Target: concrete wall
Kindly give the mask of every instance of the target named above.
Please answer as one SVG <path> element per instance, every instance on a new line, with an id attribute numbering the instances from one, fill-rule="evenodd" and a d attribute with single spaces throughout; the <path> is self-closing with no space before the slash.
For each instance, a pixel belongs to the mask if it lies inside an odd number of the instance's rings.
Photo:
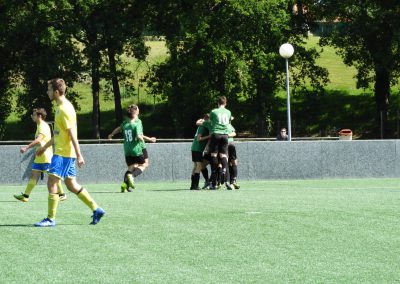
<path id="1" fill-rule="evenodd" d="M 335 178 L 385 177 L 400 177 L 400 140 L 385 140 L 377 141 L 372 140 L 368 141 L 327 141 L 265 142 L 236 142 L 239 165 L 239 180 L 270 179 L 312 179 Z M 144 181 L 166 181 L 189 180 L 192 167 L 190 148 L 192 143 L 157 143 L 147 145 L 150 158 L 150 167 L 138 179 Z M 119 183 L 126 169 L 122 144 L 99 144 L 97 145 L 81 145 L 86 164 L 83 168 L 78 170 L 78 180 L 82 183 Z M 20 146 L 0 146 L 0 184 L 25 184 L 30 174 L 30 166 L 33 159 L 33 151 L 23 154 L 18 153 Z"/>

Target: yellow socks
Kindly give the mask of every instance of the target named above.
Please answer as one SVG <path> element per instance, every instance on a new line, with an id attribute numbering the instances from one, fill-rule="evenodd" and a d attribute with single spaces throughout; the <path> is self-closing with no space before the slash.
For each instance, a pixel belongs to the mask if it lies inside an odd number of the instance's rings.
<path id="1" fill-rule="evenodd" d="M 36 179 L 34 179 L 30 178 L 26 187 L 25 192 L 24 194 L 28 196 L 30 195 L 33 189 L 36 185 L 37 181 L 36 183 Z"/>
<path id="2" fill-rule="evenodd" d="M 56 215 L 57 208 L 59 201 L 59 195 L 57 194 L 53 194 L 49 193 L 48 200 L 48 218 L 52 220 L 54 220 Z"/>
<path id="3" fill-rule="evenodd" d="M 77 194 L 78 198 L 82 201 L 93 211 L 95 211 L 98 207 L 97 203 L 95 202 L 87 191 L 87 190 L 82 187 L 82 188 Z"/>
<path id="4" fill-rule="evenodd" d="M 64 193 L 64 192 L 61 181 L 60 179 L 57 185 L 58 191 L 59 196 L 60 195 L 63 195 Z"/>

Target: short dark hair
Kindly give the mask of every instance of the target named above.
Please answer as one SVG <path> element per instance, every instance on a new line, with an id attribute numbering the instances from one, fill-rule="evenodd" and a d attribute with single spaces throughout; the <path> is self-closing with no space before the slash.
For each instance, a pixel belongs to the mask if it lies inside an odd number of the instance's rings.
<path id="1" fill-rule="evenodd" d="M 65 95 L 66 89 L 66 84 L 64 80 L 60 78 L 55 78 L 48 81 L 48 84 L 52 86 L 53 91 L 58 91 L 61 95 Z"/>
<path id="2" fill-rule="evenodd" d="M 34 108 L 33 111 L 34 114 L 35 112 L 38 116 L 40 115 L 43 120 L 45 120 L 47 115 L 47 113 L 45 109 L 43 108 Z"/>
<path id="3" fill-rule="evenodd" d="M 225 96 L 222 96 L 218 97 L 218 104 L 221 105 L 226 105 L 227 103 L 227 98 Z"/>

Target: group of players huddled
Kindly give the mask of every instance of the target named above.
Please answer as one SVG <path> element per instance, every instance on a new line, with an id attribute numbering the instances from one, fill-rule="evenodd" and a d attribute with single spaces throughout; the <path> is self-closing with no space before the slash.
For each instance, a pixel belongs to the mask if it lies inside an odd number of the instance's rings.
<path id="1" fill-rule="evenodd" d="M 194 164 L 192 172 L 190 190 L 199 190 L 200 171 L 205 179 L 204 189 L 217 190 L 224 184 L 228 190 L 239 189 L 237 182 L 237 164 L 236 149 L 233 143 L 233 138 L 236 134 L 234 127 L 230 124 L 233 118 L 230 111 L 226 108 L 227 102 L 227 98 L 223 96 L 218 98 L 218 108 L 213 109 L 210 114 L 206 114 L 203 118 L 198 120 L 196 124 L 198 127 L 192 145 L 192 160 Z M 207 164 L 211 164 L 211 178 L 209 179 Z"/>
<path id="2" fill-rule="evenodd" d="M 33 109 L 32 118 L 37 126 L 35 138 L 29 145 L 20 148 L 20 152 L 24 153 L 31 148 L 35 148 L 35 157 L 32 167 L 32 172 L 24 193 L 13 195 L 17 200 L 28 202 L 31 193 L 43 171 L 49 174 L 47 184 L 49 193 L 48 200 L 48 216 L 34 225 L 38 227 L 52 227 L 56 225 L 55 218 L 59 202 L 67 199 L 60 182 L 63 180 L 69 191 L 75 193 L 79 199 L 91 209 L 93 213 L 91 224 L 96 225 L 105 214 L 104 210 L 98 206 L 87 190 L 76 181 L 76 163 L 80 168 L 85 162 L 80 150 L 77 134 L 77 123 L 75 110 L 73 106 L 66 98 L 66 85 L 63 79 L 57 78 L 48 81 L 48 97 L 56 103 L 56 108 L 54 126 L 54 134 L 52 138 L 49 125 L 45 121 L 47 113 L 43 108 Z M 226 107 L 227 101 L 225 97 L 218 97 L 218 108 L 213 110 L 203 118 L 197 121 L 198 128 L 192 146 L 192 160 L 194 164 L 192 175 L 191 191 L 200 189 L 199 182 L 201 171 L 205 179 L 204 189 L 214 190 L 225 183 L 226 188 L 230 190 L 239 188 L 236 181 L 237 173 L 236 147 L 231 143 L 236 135 L 235 130 L 231 124 L 232 117 L 230 111 Z M 118 127 L 114 129 L 108 137 L 110 140 L 116 133 L 123 133 L 125 160 L 128 168 L 124 175 L 121 187 L 121 192 L 130 192 L 135 188 L 133 179 L 141 174 L 150 164 L 145 142 L 156 142 L 156 137 L 148 137 L 143 134 L 143 126 L 139 116 L 139 107 L 135 105 L 130 105 L 127 110 L 127 119 Z M 207 164 L 211 164 L 211 179 L 208 178 Z"/>

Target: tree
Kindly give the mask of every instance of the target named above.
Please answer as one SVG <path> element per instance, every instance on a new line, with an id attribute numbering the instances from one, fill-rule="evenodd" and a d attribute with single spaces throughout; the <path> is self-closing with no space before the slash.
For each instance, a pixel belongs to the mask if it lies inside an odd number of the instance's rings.
<path id="1" fill-rule="evenodd" d="M 32 108 L 37 107 L 43 107 L 51 113 L 52 106 L 46 94 L 47 86 L 47 80 L 56 77 L 63 77 L 68 83 L 70 87 L 76 79 L 79 68 L 79 63 L 77 51 L 69 36 L 62 31 L 62 24 L 64 12 L 68 5 L 63 1 L 9 1 L 5 6 L 6 12 L 9 16 L 8 28 L 3 32 L 7 33 L 7 44 L 8 50 L 12 50 L 11 56 L 12 64 L 10 72 L 12 71 L 11 77 L 18 80 L 23 88 L 18 94 L 18 100 L 17 109 L 21 115 L 26 117 L 26 113 L 31 113 Z M 74 93 L 69 93 L 70 98 L 74 101 Z M 56 13 L 59 17 L 53 18 Z"/>
<path id="2" fill-rule="evenodd" d="M 71 0 L 72 5 L 71 18 L 75 20 L 71 22 L 74 38 L 84 45 L 83 53 L 87 59 L 88 67 L 90 71 L 93 102 L 93 110 L 92 114 L 93 126 L 93 138 L 100 138 L 100 80 L 103 78 L 111 80 L 113 88 L 116 119 L 116 126 L 122 122 L 122 115 L 121 98 L 119 86 L 119 78 L 128 74 L 119 63 L 119 56 L 125 52 L 127 52 L 141 60 L 147 55 L 147 50 L 144 46 L 144 43 L 142 35 L 143 25 L 142 19 L 143 1 L 125 0 L 114 0 L 110 1 L 98 0 L 82 1 L 84 0 Z M 102 72 L 106 63 L 108 63 L 108 71 Z"/>
<path id="3" fill-rule="evenodd" d="M 234 109 L 233 113 L 244 115 L 248 121 L 254 121 L 257 136 L 266 136 L 266 120 L 274 104 L 274 97 L 281 81 L 284 64 L 278 53 L 280 44 L 290 40 L 297 46 L 299 51 L 294 59 L 303 68 L 295 74 L 310 78 L 315 86 L 321 86 L 326 79 L 327 71 L 315 66 L 316 51 L 309 51 L 302 47 L 305 35 L 292 29 L 292 8 L 288 9 L 289 2 L 281 0 L 267 1 L 251 0 L 247 1 L 231 0 L 215 1 L 204 0 L 200 1 L 162 1 L 156 4 L 154 9 L 160 13 L 155 16 L 156 26 L 166 37 L 171 56 L 168 61 L 156 67 L 150 81 L 150 85 L 156 93 L 162 92 L 168 99 L 178 136 L 189 135 L 193 130 L 193 120 L 213 107 L 216 96 L 223 95 L 228 96 L 229 107 Z M 244 113 L 244 105 L 248 105 L 248 111 Z M 303 81 L 297 78 L 298 83 Z M 192 105 L 196 108 L 188 107 Z"/>
<path id="4" fill-rule="evenodd" d="M 323 0 L 321 1 L 313 1 L 312 12 L 321 20 L 331 22 L 340 22 L 341 24 L 336 27 L 332 33 L 322 38 L 320 42 L 324 45 L 333 45 L 339 49 L 338 53 L 343 57 L 345 63 L 350 66 L 355 66 L 358 72 L 356 76 L 358 88 L 368 88 L 370 84 L 374 84 L 374 93 L 376 105 L 376 109 L 377 133 L 376 137 L 385 138 L 389 136 L 388 121 L 388 112 L 391 86 L 395 85 L 398 81 L 400 70 L 400 2 L 395 0 L 388 0 L 384 1 L 376 0 L 349 0 L 343 1 Z"/>

